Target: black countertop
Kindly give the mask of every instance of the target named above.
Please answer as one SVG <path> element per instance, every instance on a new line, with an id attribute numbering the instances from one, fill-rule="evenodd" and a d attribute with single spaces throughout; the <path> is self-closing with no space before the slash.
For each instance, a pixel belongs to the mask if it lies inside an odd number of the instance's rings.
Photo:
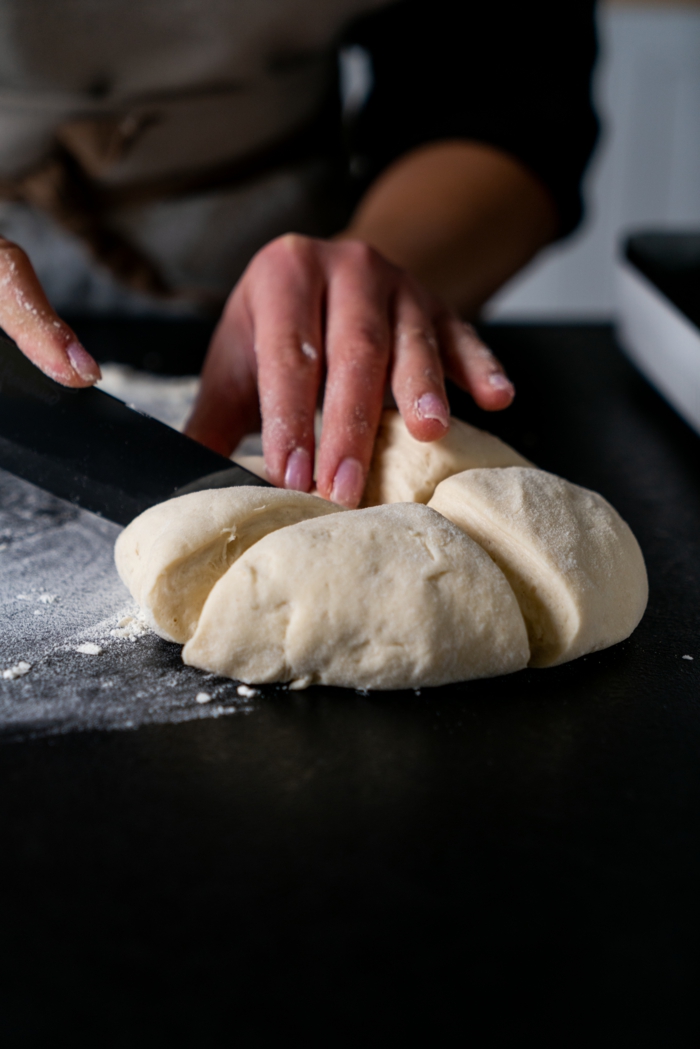
<path id="1" fill-rule="evenodd" d="M 5 1044 L 52 1044 L 59 1030 L 102 1047 L 164 1044 L 266 1046 L 303 1034 L 331 1045 L 406 1039 L 424 1028 L 433 1046 L 529 1035 L 559 1046 L 578 1036 L 605 1047 L 696 1045 L 700 867 L 700 440 L 623 360 L 608 328 L 492 328 L 487 335 L 508 366 L 520 393 L 511 411 L 487 418 L 455 393 L 455 413 L 494 430 L 543 467 L 604 493 L 632 525 L 646 556 L 652 590 L 648 612 L 631 640 L 559 668 L 411 694 L 362 694 L 322 688 L 266 695 L 247 716 L 109 732 L 86 732 L 0 745 L 0 877 L 3 893 L 0 973 Z"/>

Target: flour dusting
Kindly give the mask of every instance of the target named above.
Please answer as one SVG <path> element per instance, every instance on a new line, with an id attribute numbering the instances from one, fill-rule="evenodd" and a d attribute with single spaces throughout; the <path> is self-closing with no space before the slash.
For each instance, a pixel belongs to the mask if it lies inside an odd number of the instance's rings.
<path id="1" fill-rule="evenodd" d="M 116 573 L 112 552 L 120 527 L 60 500 L 0 470 L 0 537 L 5 548 L 0 559 L 0 616 L 4 625 L 0 637 L 0 739 L 8 740 L 85 729 L 134 729 L 146 723 L 178 722 L 252 712 L 252 695 L 239 695 L 236 682 L 205 674 L 181 663 L 180 646 L 162 640 L 151 631 Z M 210 699 L 206 702 L 197 699 L 205 690 Z"/>
<path id="2" fill-rule="evenodd" d="M 2 672 L 2 678 L 6 680 L 13 680 L 17 678 L 25 676 L 31 670 L 32 666 L 31 664 L 25 661 L 21 661 L 11 667 L 6 669 Z"/>
<path id="3" fill-rule="evenodd" d="M 89 655 L 100 655 L 103 651 L 102 647 L 92 642 L 87 642 L 76 646 L 75 651 L 82 654 Z"/>

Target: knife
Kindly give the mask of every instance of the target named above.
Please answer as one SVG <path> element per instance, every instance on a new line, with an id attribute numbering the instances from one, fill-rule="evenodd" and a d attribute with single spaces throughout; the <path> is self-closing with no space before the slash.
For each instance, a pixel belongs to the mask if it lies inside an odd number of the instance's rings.
<path id="1" fill-rule="evenodd" d="M 24 356 L 13 341 L 0 334 L 0 467 L 74 504 L 123 525 L 154 504 L 182 494 L 212 488 L 246 485 L 271 487 L 270 483 L 191 439 L 96 388 L 76 389 L 64 387 L 45 375 Z"/>

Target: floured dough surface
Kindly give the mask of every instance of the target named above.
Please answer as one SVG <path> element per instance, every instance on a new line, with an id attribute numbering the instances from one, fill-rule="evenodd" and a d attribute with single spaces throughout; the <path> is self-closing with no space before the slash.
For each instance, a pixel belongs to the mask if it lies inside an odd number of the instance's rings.
<path id="1" fill-rule="evenodd" d="M 454 522 L 486 550 L 506 575 L 517 597 L 527 624 L 532 655 L 531 665 L 543 667 L 562 663 L 614 644 L 629 636 L 643 616 L 649 594 L 642 551 L 629 527 L 604 497 L 544 471 L 516 467 L 496 470 L 469 470 L 441 482 L 428 505 Z"/>
<path id="2" fill-rule="evenodd" d="M 460 529 L 426 506 L 398 504 L 321 517 L 269 534 L 245 552 L 218 581 L 206 599 L 195 634 L 182 651 L 185 663 L 250 683 L 296 682 L 299 687 L 315 682 L 356 688 L 393 689 L 435 685 L 508 673 L 526 666 L 529 654 L 526 629 L 512 589 L 492 559 Z"/>
<path id="3" fill-rule="evenodd" d="M 185 643 L 194 633 L 204 601 L 215 583 L 244 552 L 268 534 L 310 518 L 338 514 L 342 508 L 312 495 L 272 488 L 240 486 L 188 494 L 151 507 L 132 522 L 119 536 L 115 549 L 115 560 L 120 576 L 144 612 L 151 627 L 166 640 Z"/>
<path id="4" fill-rule="evenodd" d="M 531 466 L 528 460 L 498 438 L 455 418 L 451 419 L 450 429 L 444 438 L 431 442 L 421 442 L 412 437 L 398 411 L 385 409 L 382 416 L 366 486 L 362 506 L 370 506 L 400 502 L 428 503 L 437 485 L 447 477 L 468 469 L 488 467 Z"/>
<path id="5" fill-rule="evenodd" d="M 412 439 L 397 412 L 385 412 L 364 500 L 383 499 L 385 504 L 350 512 L 313 495 L 271 488 L 237 487 L 190 494 L 153 507 L 130 524 L 117 541 L 116 562 L 121 576 L 157 634 L 184 645 L 183 658 L 188 664 L 252 684 L 279 681 L 302 687 L 314 683 L 373 689 L 416 688 L 509 673 L 526 665 L 548 667 L 609 646 L 629 636 L 644 613 L 648 581 L 641 551 L 628 526 L 602 496 L 535 468 L 500 440 L 457 420 L 444 440 L 425 444 Z M 244 463 L 261 471 L 262 458 Z"/>

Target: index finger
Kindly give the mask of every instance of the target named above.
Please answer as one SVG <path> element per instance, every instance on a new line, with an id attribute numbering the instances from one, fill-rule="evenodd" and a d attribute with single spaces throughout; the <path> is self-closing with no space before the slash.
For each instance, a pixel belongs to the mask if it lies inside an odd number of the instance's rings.
<path id="1" fill-rule="evenodd" d="M 323 425 L 317 475 L 318 489 L 323 496 L 349 508 L 355 508 L 361 499 L 381 413 L 391 346 L 392 281 L 385 263 L 373 250 L 363 243 L 346 244 L 330 275 L 327 293 L 327 310 L 326 351 L 328 370 L 323 407 Z"/>

